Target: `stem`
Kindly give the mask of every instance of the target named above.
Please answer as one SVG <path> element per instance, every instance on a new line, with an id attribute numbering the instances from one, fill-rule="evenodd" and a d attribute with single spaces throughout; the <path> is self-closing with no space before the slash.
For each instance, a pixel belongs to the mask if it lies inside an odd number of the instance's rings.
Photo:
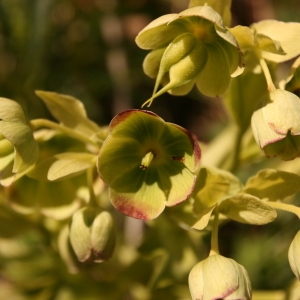
<path id="1" fill-rule="evenodd" d="M 78 140 L 86 144 L 90 144 L 98 148 L 98 145 L 88 138 L 81 134 L 69 128 L 46 119 L 34 119 L 36 120 L 32 120 L 29 122 L 34 131 L 35 130 L 36 130 L 44 127 L 54 129 L 62 132 L 73 138 Z"/>
<path id="2" fill-rule="evenodd" d="M 244 132 L 244 131 L 239 128 L 238 127 L 238 131 L 235 137 L 233 153 L 232 162 L 229 170 L 232 172 L 233 172 L 238 168 L 239 164 L 239 158 L 241 146 L 242 139 Z"/>
<path id="3" fill-rule="evenodd" d="M 211 249 L 209 255 L 212 255 L 219 254 L 218 238 L 218 234 L 219 218 L 219 214 L 218 207 L 216 207 L 214 211 L 214 216 L 215 214 L 213 225 L 211 237 Z"/>
<path id="4" fill-rule="evenodd" d="M 268 205 L 276 209 L 277 209 L 293 213 L 300 219 L 300 207 L 290 204 L 288 204 L 280 202 L 275 202 L 271 201 L 266 203 L 268 204 Z"/>
<path id="5" fill-rule="evenodd" d="M 95 207 L 95 206 L 99 207 L 96 200 L 96 196 L 94 190 L 94 166 L 93 166 L 88 169 L 87 170 L 87 183 L 89 191 L 90 198 L 88 204 L 90 206 Z"/>
<path id="6" fill-rule="evenodd" d="M 259 55 L 259 62 L 261 66 L 265 77 L 267 82 L 269 92 L 276 90 L 276 88 L 274 84 L 268 67 L 264 59 Z"/>

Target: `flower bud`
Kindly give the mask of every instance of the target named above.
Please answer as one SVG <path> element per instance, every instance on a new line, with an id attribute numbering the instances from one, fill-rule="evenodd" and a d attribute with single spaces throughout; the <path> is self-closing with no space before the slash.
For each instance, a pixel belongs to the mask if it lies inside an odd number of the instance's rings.
<path id="1" fill-rule="evenodd" d="M 289 248 L 288 255 L 289 262 L 292 270 L 299 281 L 300 279 L 300 231 L 298 231 Z"/>
<path id="2" fill-rule="evenodd" d="M 110 213 L 96 208 L 86 207 L 77 211 L 73 216 L 70 228 L 70 241 L 74 251 L 79 261 L 83 262 L 88 261 L 100 262 L 108 260 L 112 255 L 115 245 L 115 232 L 114 221 Z"/>
<path id="3" fill-rule="evenodd" d="M 215 254 L 200 262 L 194 266 L 189 275 L 189 286 L 191 294 L 193 300 L 230 299 L 251 300 L 251 284 L 247 272 L 244 267 L 233 260 L 217 254 Z"/>

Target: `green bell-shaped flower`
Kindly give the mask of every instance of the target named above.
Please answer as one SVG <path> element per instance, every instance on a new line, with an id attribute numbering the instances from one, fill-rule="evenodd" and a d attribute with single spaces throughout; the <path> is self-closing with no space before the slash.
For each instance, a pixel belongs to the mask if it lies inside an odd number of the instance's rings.
<path id="1" fill-rule="evenodd" d="M 299 120 L 300 116 L 300 99 L 294 94 L 285 90 L 276 89 L 270 93 L 270 99 L 264 102 L 262 107 L 254 112 L 251 122 L 253 132 L 256 142 L 268 157 L 278 156 L 283 160 L 291 160 L 300 155 L 300 124 Z"/>
<path id="2" fill-rule="evenodd" d="M 146 58 L 143 65 L 145 73 L 151 77 L 156 77 L 156 82 L 153 95 L 145 104 L 151 104 L 152 100 L 166 91 L 178 95 L 187 94 L 195 84 L 200 92 L 208 96 L 216 96 L 224 94 L 230 83 L 232 77 L 239 75 L 243 71 L 242 55 L 235 37 L 227 29 L 224 25 L 221 17 L 212 7 L 207 6 L 200 6 L 192 7 L 177 14 L 169 14 L 161 17 L 153 21 L 140 32 L 136 38 L 136 42 L 141 49 L 153 49 Z M 165 85 L 161 90 L 157 91 L 159 84 Z"/>
<path id="3" fill-rule="evenodd" d="M 193 300 L 229 299 L 250 300 L 251 298 L 251 284 L 246 270 L 244 267 L 233 260 L 217 254 L 214 254 L 194 266 L 189 275 L 189 286 L 191 294 Z"/>
<path id="4" fill-rule="evenodd" d="M 129 216 L 140 219 L 152 219 L 156 217 L 164 210 L 165 206 L 173 206 L 185 200 L 192 192 L 195 182 L 195 172 L 199 164 L 201 154 L 199 146 L 193 135 L 183 128 L 174 124 L 164 122 L 161 118 L 149 111 L 137 110 L 128 110 L 117 115 L 110 123 L 110 134 L 101 148 L 98 158 L 98 171 L 100 176 L 110 189 L 110 199 L 116 209 Z"/>

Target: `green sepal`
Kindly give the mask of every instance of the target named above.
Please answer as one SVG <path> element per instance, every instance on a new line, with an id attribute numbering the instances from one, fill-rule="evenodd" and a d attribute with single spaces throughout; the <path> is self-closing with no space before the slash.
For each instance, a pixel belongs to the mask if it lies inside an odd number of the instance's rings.
<path id="1" fill-rule="evenodd" d="M 1 108 L 0 115 L 0 133 L 2 141 L 3 137 L 9 141 L 13 146 L 15 150 L 14 161 L 12 172 L 15 173 L 21 173 L 23 172 L 33 165 L 34 165 L 38 158 L 39 152 L 38 145 L 33 136 L 31 129 L 28 124 L 25 115 L 21 106 L 16 102 L 12 100 L 4 98 L 0 98 L 0 104 Z M 0 169 L 3 169 L 7 162 L 4 162 L 4 165 L 0 166 Z M 5 178 L 2 174 L 0 178 Z"/>
<path id="2" fill-rule="evenodd" d="M 258 33 L 268 37 L 273 40 L 279 42 L 286 55 L 280 55 L 283 53 L 274 53 L 267 51 L 262 51 L 262 57 L 267 60 L 279 63 L 287 61 L 299 55 L 300 53 L 299 45 L 296 41 L 300 40 L 300 23 L 292 22 L 283 22 L 275 20 L 264 20 L 257 23 L 251 24 L 251 29 Z"/>
<path id="3" fill-rule="evenodd" d="M 299 185 L 300 177 L 299 175 L 293 173 L 272 169 L 266 169 L 259 172 L 254 176 L 248 179 L 243 192 L 250 194 L 261 199 L 272 201 L 282 200 L 289 196 L 294 194 L 299 191 L 300 187 Z"/>
<path id="4" fill-rule="evenodd" d="M 300 57 L 298 57 L 294 62 L 291 69 L 290 73 L 286 81 L 285 89 L 291 92 L 296 93 L 297 93 L 299 97 L 300 85 Z"/>
<path id="5" fill-rule="evenodd" d="M 200 6 L 204 6 L 206 5 L 211 7 L 217 12 L 220 14 L 223 20 L 225 26 L 230 26 L 231 24 L 231 10 L 230 12 L 231 4 L 231 0 L 225 0 L 221 1 L 217 0 L 190 0 L 189 5 L 190 9 L 191 7 Z"/>

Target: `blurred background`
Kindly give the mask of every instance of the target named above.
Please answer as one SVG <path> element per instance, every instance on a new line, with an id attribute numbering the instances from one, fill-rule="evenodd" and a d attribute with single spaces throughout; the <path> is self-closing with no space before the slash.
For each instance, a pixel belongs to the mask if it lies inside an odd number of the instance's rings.
<path id="1" fill-rule="evenodd" d="M 164 14 L 179 12 L 187 8 L 188 0 L 0 0 L 0 96 L 16 100 L 22 105 L 30 119 L 43 117 L 51 118 L 43 104 L 34 94 L 34 90 L 46 90 L 71 95 L 79 99 L 84 103 L 89 117 L 101 125 L 107 125 L 113 116 L 126 109 L 139 108 L 151 96 L 154 85 L 154 81 L 143 74 L 142 63 L 147 51 L 139 49 L 135 43 L 135 37 L 150 21 Z M 286 256 L 288 246 L 299 226 L 294 226 L 296 218 L 280 214 L 278 220 L 273 224 L 262 227 L 230 223 L 221 228 L 220 243 L 221 253 L 234 258 L 248 269 L 255 288 L 264 289 L 284 288 L 293 276 L 289 268 Z M 227 113 L 220 100 L 204 97 L 194 90 L 188 96 L 176 97 L 165 94 L 154 101 L 151 110 L 158 114 L 167 121 L 176 123 L 192 131 L 200 141 L 207 142 L 228 123 Z M 233 25 L 248 25 L 263 19 L 275 19 L 283 21 L 300 21 L 300 0 L 233 0 L 232 8 L 233 18 Z M 101 280 L 107 280 L 108 268 L 100 273 Z M 208 253 L 206 248 L 203 257 Z M 52 262 L 42 261 L 46 264 Z M 249 239 L 254 239 L 250 244 Z"/>

